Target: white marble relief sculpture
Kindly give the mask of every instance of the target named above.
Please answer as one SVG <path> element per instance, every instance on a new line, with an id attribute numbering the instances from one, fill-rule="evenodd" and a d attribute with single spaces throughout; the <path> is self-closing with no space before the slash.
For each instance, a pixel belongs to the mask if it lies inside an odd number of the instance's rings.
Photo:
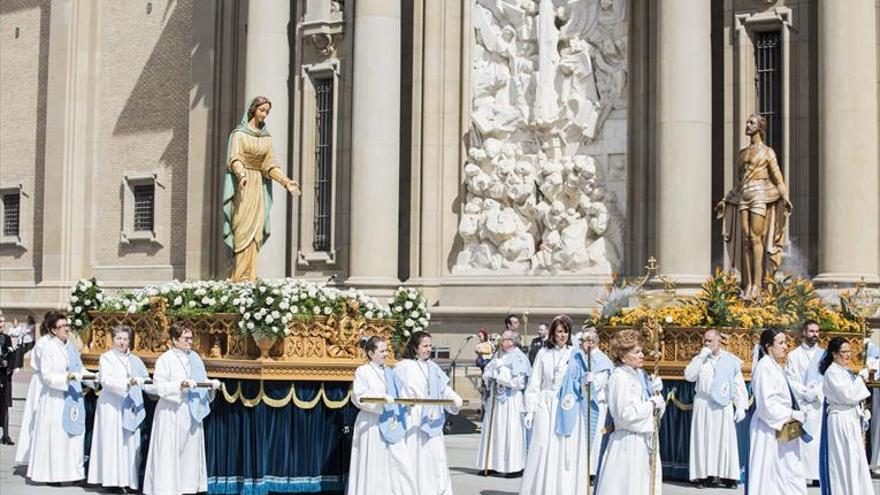
<path id="1" fill-rule="evenodd" d="M 452 272 L 457 273 L 507 272 L 522 274 L 585 273 L 610 273 L 612 269 L 604 238 L 614 217 L 609 213 L 615 196 L 605 188 L 591 149 L 603 138 L 603 126 L 613 109 L 625 105 L 626 71 L 626 0 L 475 0 L 472 15 L 474 31 L 471 124 L 467 137 L 469 148 L 463 174 L 465 185 L 459 231 L 462 243 Z"/>

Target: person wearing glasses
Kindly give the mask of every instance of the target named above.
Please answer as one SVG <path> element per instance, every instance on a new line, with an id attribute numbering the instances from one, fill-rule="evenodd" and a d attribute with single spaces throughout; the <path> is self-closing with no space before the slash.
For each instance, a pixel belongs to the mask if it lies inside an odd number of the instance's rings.
<path id="1" fill-rule="evenodd" d="M 483 379 L 489 392 L 476 462 L 476 466 L 481 472 L 492 471 L 510 477 L 516 476 L 525 467 L 526 449 L 526 432 L 523 420 L 524 405 L 523 394 L 531 369 L 527 356 L 519 349 L 519 334 L 512 330 L 505 330 L 501 336 L 497 355 L 490 360 L 483 373 Z"/>
<path id="2" fill-rule="evenodd" d="M 192 493 L 207 491 L 207 470 L 203 421 L 210 411 L 209 404 L 220 384 L 218 380 L 208 380 L 205 367 L 199 355 L 193 351 L 193 331 L 179 320 L 170 326 L 169 331 L 173 347 L 158 358 L 154 366 L 153 387 L 160 398 L 154 412 L 143 490 L 145 495 Z M 199 387 L 199 383 L 210 383 L 210 387 Z"/>
<path id="3" fill-rule="evenodd" d="M 86 414 L 82 393 L 83 367 L 77 347 L 69 340 L 70 326 L 64 313 L 50 310 L 44 317 L 44 326 L 47 334 L 52 336 L 34 348 L 33 362 L 38 378 L 38 387 L 30 431 L 23 426 L 19 443 L 29 442 L 26 461 L 27 467 L 26 477 L 32 482 L 56 484 L 81 480 L 85 478 L 84 463 L 84 439 Z"/>

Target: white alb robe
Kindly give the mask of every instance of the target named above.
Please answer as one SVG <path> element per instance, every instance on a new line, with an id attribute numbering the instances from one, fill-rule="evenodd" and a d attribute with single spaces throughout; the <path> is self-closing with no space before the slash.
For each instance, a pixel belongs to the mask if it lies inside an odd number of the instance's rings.
<path id="1" fill-rule="evenodd" d="M 123 400 L 129 389 L 129 381 L 133 377 L 128 353 L 124 354 L 115 350 L 103 353 L 99 361 L 102 390 L 97 401 L 89 463 L 88 483 L 110 487 L 128 487 L 137 490 L 139 483 L 141 431 L 129 432 L 123 428 Z"/>
<path id="2" fill-rule="evenodd" d="M 808 443 L 801 441 L 801 455 L 804 468 L 804 475 L 807 480 L 819 480 L 819 440 L 821 433 L 821 426 L 822 406 L 824 399 L 822 392 L 822 380 L 816 368 L 811 373 L 813 379 L 808 383 L 807 379 L 811 364 L 817 362 L 816 358 L 821 356 L 824 352 L 818 345 L 811 348 L 803 344 L 788 354 L 785 372 L 801 411 L 805 413 L 806 417 L 805 428 L 816 440 Z"/>
<path id="3" fill-rule="evenodd" d="M 410 495 L 418 492 L 416 482 L 405 441 L 394 443 L 388 443 L 383 439 L 379 430 L 379 417 L 384 410 L 384 404 L 365 404 L 360 402 L 361 397 L 382 397 L 389 393 L 385 379 L 384 370 L 377 364 L 369 363 L 359 367 L 356 371 L 352 387 L 352 401 L 360 410 L 354 423 L 352 449 L 347 491 L 347 495 L 372 495 L 378 493 L 393 495 Z"/>
<path id="4" fill-rule="evenodd" d="M 797 440 L 782 442 L 776 438 L 776 434 L 792 416 L 794 412 L 790 391 L 782 367 L 769 355 L 765 355 L 759 361 L 752 373 L 752 391 L 754 396 L 755 408 L 750 425 L 750 453 L 748 477 L 748 487 L 749 495 L 806 495 L 807 491 L 801 455 L 801 442 Z"/>
<path id="5" fill-rule="evenodd" d="M 746 387 L 741 371 L 735 376 L 731 403 L 723 407 L 714 402 L 710 397 L 711 387 L 721 354 L 717 355 L 710 355 L 704 359 L 699 355 L 694 357 L 684 371 L 685 379 L 690 382 L 696 382 L 690 434 L 689 473 L 689 480 L 700 480 L 712 477 L 734 480 L 740 480 L 740 466 L 734 410 L 746 410 L 748 406 L 748 396 Z"/>
<path id="6" fill-rule="evenodd" d="M 66 392 L 68 388 L 68 353 L 66 345 L 74 345 L 52 337 L 35 349 L 32 357 L 41 385 L 40 394 L 35 409 L 32 428 L 32 436 L 28 462 L 27 477 L 36 482 L 64 482 L 80 480 L 85 477 L 84 464 L 84 435 L 71 436 L 63 429 L 62 420 Z"/>
<path id="7" fill-rule="evenodd" d="M 871 469 L 880 470 L 880 388 L 872 388 L 872 400 L 871 409 L 872 415 L 870 425 L 870 434 L 872 449 L 870 459 Z M 868 359 L 868 367 L 873 374 L 874 381 L 880 379 L 880 359 L 872 357 Z M 873 347 L 873 343 L 868 345 Z"/>
<path id="8" fill-rule="evenodd" d="M 601 445 L 604 435 L 604 427 L 606 420 L 608 408 L 607 387 L 612 369 L 597 373 L 593 372 L 592 393 L 591 400 L 597 401 L 598 409 L 596 424 L 597 426 L 590 443 L 590 475 L 593 476 L 597 475 L 600 458 L 601 449 Z M 584 459 L 586 450 L 586 444 L 580 446 L 579 457 Z M 602 352 L 598 349 L 592 349 L 591 354 Z M 582 464 L 587 464 L 585 459 Z"/>
<path id="9" fill-rule="evenodd" d="M 604 495 L 616 495 L 649 494 L 651 489 L 651 457 L 653 448 L 654 422 L 654 403 L 645 396 L 644 370 L 638 370 L 625 365 L 615 368 L 611 375 L 607 390 L 609 413 L 613 419 L 615 429 L 610 435 L 602 460 L 602 467 L 597 479 L 597 493 Z M 659 448 L 654 458 L 655 468 L 655 495 L 662 495 L 662 467 Z M 660 418 L 665 411 L 665 407 L 659 411 Z"/>
<path id="10" fill-rule="evenodd" d="M 158 358 L 154 366 L 153 385 L 155 392 L 160 398 L 155 408 L 146 467 L 143 494 L 148 495 L 174 495 L 182 493 L 193 493 L 207 490 L 207 475 L 205 445 L 203 425 L 192 418 L 187 401 L 188 390 L 181 390 L 181 382 L 190 378 L 190 368 L 189 359 L 185 352 L 175 348 L 167 351 Z"/>
<path id="11" fill-rule="evenodd" d="M 524 398 L 526 412 L 533 415 L 532 431 L 520 491 L 520 495 L 538 495 L 549 494 L 566 495 L 585 492 L 586 473 L 579 463 L 578 447 L 586 441 L 586 426 L 583 421 L 578 421 L 570 437 L 563 437 L 556 434 L 557 409 L 559 405 L 558 395 L 564 379 L 573 350 L 571 346 L 562 347 L 543 348 L 537 354 Z"/>
<path id="12" fill-rule="evenodd" d="M 827 435 L 828 445 L 829 482 L 832 494 L 863 495 L 874 495 L 866 454 L 863 443 L 862 414 L 861 401 L 869 397 L 870 393 L 861 377 L 853 376 L 850 371 L 836 363 L 832 363 L 826 371 L 824 377 L 823 389 L 828 406 L 827 427 L 823 434 Z"/>
<path id="13" fill-rule="evenodd" d="M 524 469 L 526 457 L 526 431 L 523 421 L 524 402 L 523 395 L 528 376 L 513 377 L 508 362 L 512 355 L 506 354 L 491 360 L 484 370 L 483 377 L 484 383 L 491 387 L 497 383 L 504 387 L 509 387 L 514 391 L 503 401 L 492 398 L 497 389 L 490 394 L 486 410 L 483 416 L 483 426 L 475 466 L 480 470 L 488 469 L 501 473 L 515 473 Z M 492 434 L 487 466 L 486 450 L 490 430 Z"/>
<path id="14" fill-rule="evenodd" d="M 422 407 L 417 405 L 410 408 L 407 418 L 407 434 L 405 440 L 409 454 L 409 458 L 414 468 L 418 491 L 413 495 L 452 495 L 452 485 L 449 473 L 443 432 L 431 438 L 421 429 Z M 403 384 L 402 395 L 407 398 L 428 398 L 428 376 L 427 363 L 419 360 L 405 359 L 396 365 L 395 369 Z M 448 384 L 439 396 L 448 400 L 461 400 Z M 456 414 L 460 411 L 457 407 L 444 407 L 448 413 Z"/>
<path id="15" fill-rule="evenodd" d="M 35 422 L 37 405 L 39 401 L 42 391 L 42 383 L 36 367 L 37 360 L 33 357 L 38 353 L 37 348 L 43 346 L 49 339 L 54 338 L 50 335 L 44 335 L 37 342 L 31 352 L 30 366 L 34 372 L 30 381 L 24 409 L 22 416 L 14 461 L 16 465 L 26 465 L 30 458 L 31 445 L 33 438 L 33 429 Z"/>

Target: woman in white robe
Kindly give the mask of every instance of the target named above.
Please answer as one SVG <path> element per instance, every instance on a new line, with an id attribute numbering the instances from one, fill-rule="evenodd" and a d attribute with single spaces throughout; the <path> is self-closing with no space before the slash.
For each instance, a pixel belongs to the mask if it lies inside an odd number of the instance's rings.
<path id="1" fill-rule="evenodd" d="M 411 407 L 406 419 L 407 425 L 406 443 L 411 463 L 414 468 L 418 491 L 413 495 L 453 495 L 452 486 L 448 468 L 443 430 L 446 412 L 457 415 L 464 401 L 449 387 L 449 379 L 431 359 L 432 347 L 431 336 L 427 332 L 417 331 L 411 335 L 403 352 L 403 360 L 397 364 L 395 370 L 403 385 L 402 396 L 406 398 L 426 398 L 452 400 L 453 405 L 443 407 L 419 405 Z"/>
<path id="2" fill-rule="evenodd" d="M 501 336 L 498 355 L 490 360 L 484 369 L 483 380 L 490 392 L 483 420 L 483 426 L 475 465 L 483 473 L 490 471 L 512 476 L 524 469 L 526 454 L 526 431 L 523 422 L 524 401 L 523 394 L 530 371 L 530 365 L 527 357 L 518 347 L 519 334 L 512 330 L 505 330 Z"/>
<path id="3" fill-rule="evenodd" d="M 32 358 L 40 383 L 40 392 L 35 408 L 27 463 L 28 467 L 26 476 L 33 482 L 56 483 L 81 480 L 85 477 L 84 466 L 84 432 L 70 435 L 65 426 L 68 422 L 64 421 L 65 401 L 71 387 L 81 388 L 83 372 L 78 352 L 68 338 L 70 327 L 65 315 L 56 311 L 50 311 L 44 318 L 44 326 L 53 336 L 35 348 Z M 72 413 L 84 427 L 85 410 L 78 410 Z"/>
<path id="4" fill-rule="evenodd" d="M 651 494 L 651 462 L 653 457 L 655 495 L 662 494 L 662 469 L 659 449 L 652 455 L 654 448 L 654 421 L 655 413 L 661 418 L 665 410 L 665 400 L 659 395 L 663 385 L 659 377 L 649 378 L 644 370 L 643 338 L 640 331 L 630 329 L 618 331 L 611 340 L 611 357 L 618 366 L 612 372 L 607 387 L 608 413 L 613 421 L 614 431 L 609 435 L 602 457 L 595 491 L 602 495 Z"/>
<path id="5" fill-rule="evenodd" d="M 779 361 L 785 356 L 787 348 L 787 336 L 779 329 L 767 329 L 760 335 L 760 355 L 757 366 L 752 372 L 752 388 L 755 404 L 755 410 L 750 423 L 750 455 L 748 471 L 747 488 L 749 495 L 807 495 L 806 482 L 801 457 L 801 442 L 797 439 L 784 442 L 777 438 L 777 432 L 792 419 L 803 423 L 805 419 L 804 412 L 795 409 L 791 390 Z"/>
<path id="6" fill-rule="evenodd" d="M 360 411 L 354 423 L 352 448 L 347 491 L 347 495 L 372 495 L 378 493 L 393 495 L 410 495 L 418 492 L 417 486 L 404 439 L 406 426 L 404 406 L 391 405 L 398 396 L 400 383 L 394 371 L 385 365 L 388 352 L 387 343 L 382 337 L 374 336 L 364 340 L 363 347 L 369 362 L 357 368 L 352 387 L 352 401 Z M 381 404 L 360 402 L 363 397 L 382 397 L 386 402 Z"/>
<path id="7" fill-rule="evenodd" d="M 571 336 L 572 320 L 566 315 L 558 315 L 551 323 L 549 336 L 543 349 L 538 352 L 525 393 L 525 424 L 532 432 L 520 491 L 520 495 L 540 495 L 553 493 L 559 495 L 583 493 L 585 480 L 578 462 L 578 447 L 586 436 L 583 422 L 578 422 L 573 433 L 567 437 L 556 434 L 557 408 L 561 405 L 558 396 L 564 380 L 572 353 Z"/>
<path id="8" fill-rule="evenodd" d="M 833 337 L 829 343 L 828 349 L 819 366 L 820 372 L 824 375 L 823 390 L 826 402 L 825 407 L 823 435 L 820 451 L 820 478 L 823 485 L 823 494 L 827 488 L 829 494 L 864 495 L 873 495 L 872 481 L 868 466 L 867 456 L 862 441 L 864 433 L 864 412 L 861 406 L 861 402 L 871 396 L 864 381 L 868 378 L 868 369 L 862 369 L 858 375 L 854 375 L 847 367 L 851 357 L 850 345 L 841 337 Z"/>
<path id="9" fill-rule="evenodd" d="M 42 384 L 36 366 L 37 362 L 34 357 L 38 353 L 37 348 L 42 347 L 45 343 L 54 338 L 52 334 L 47 332 L 36 341 L 31 353 L 30 365 L 33 372 L 29 385 L 23 412 L 21 419 L 21 423 L 14 461 L 16 465 L 27 465 L 30 455 L 30 451 L 36 414 L 36 407 L 40 397 L 42 389 Z"/>
<path id="10" fill-rule="evenodd" d="M 206 406 L 204 396 L 200 402 L 195 398 L 197 381 L 205 380 L 204 366 L 197 354 L 192 349 L 193 331 L 177 321 L 169 329 L 173 347 L 158 358 L 154 366 L 153 387 L 160 399 L 155 408 L 144 482 L 144 495 L 172 495 L 207 491 L 207 475 L 204 433 L 202 420 L 207 411 L 201 409 L 197 413 L 195 408 Z M 220 385 L 219 381 L 212 379 L 211 396 Z"/>
<path id="11" fill-rule="evenodd" d="M 140 358 L 130 353 L 131 327 L 120 325 L 113 329 L 113 348 L 102 355 L 99 361 L 102 391 L 97 401 L 89 464 L 88 483 L 108 487 L 120 487 L 124 493 L 126 489 L 138 490 L 139 479 L 141 436 L 140 423 L 143 419 L 143 398 L 141 388 L 149 374 Z M 133 400 L 133 394 L 138 394 L 139 403 Z"/>

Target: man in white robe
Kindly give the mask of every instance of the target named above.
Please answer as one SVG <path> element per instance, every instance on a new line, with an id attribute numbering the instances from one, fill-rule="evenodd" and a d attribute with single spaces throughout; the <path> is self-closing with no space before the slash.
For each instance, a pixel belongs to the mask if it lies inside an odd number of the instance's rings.
<path id="1" fill-rule="evenodd" d="M 483 472 L 492 471 L 510 476 L 515 475 L 522 471 L 525 465 L 526 453 L 526 430 L 523 420 L 524 407 L 523 394 L 531 368 L 527 357 L 519 348 L 519 334 L 512 330 L 506 330 L 502 333 L 499 349 L 499 355 L 491 360 L 484 371 L 483 378 L 491 393 L 488 400 L 476 463 L 476 467 Z"/>
<path id="2" fill-rule="evenodd" d="M 871 389 L 872 391 L 872 402 L 870 410 L 872 414 L 870 423 L 871 453 L 869 460 L 869 464 L 873 474 L 880 475 L 880 388 L 875 387 Z M 868 341 L 866 343 L 868 352 L 867 367 L 873 375 L 874 381 L 880 381 L 880 348 L 872 342 Z"/>
<path id="3" fill-rule="evenodd" d="M 691 426 L 689 461 L 689 478 L 701 487 L 714 484 L 720 480 L 728 487 L 735 487 L 740 477 L 740 466 L 736 430 L 736 424 L 745 418 L 748 405 L 748 396 L 741 370 L 742 360 L 722 349 L 721 335 L 716 329 L 709 329 L 704 336 L 704 347 L 698 355 L 694 357 L 684 371 L 685 380 L 696 383 Z"/>
<path id="4" fill-rule="evenodd" d="M 802 327 L 802 338 L 801 345 L 788 354 L 785 373 L 799 407 L 806 417 L 804 427 L 813 438 L 819 439 L 821 434 L 822 406 L 824 400 L 822 378 L 818 370 L 819 361 L 825 350 L 818 346 L 819 336 L 819 324 L 812 320 L 806 320 Z M 809 443 L 801 441 L 801 456 L 804 468 L 804 473 L 807 483 L 817 484 L 819 479 L 819 442 L 815 441 Z"/>

